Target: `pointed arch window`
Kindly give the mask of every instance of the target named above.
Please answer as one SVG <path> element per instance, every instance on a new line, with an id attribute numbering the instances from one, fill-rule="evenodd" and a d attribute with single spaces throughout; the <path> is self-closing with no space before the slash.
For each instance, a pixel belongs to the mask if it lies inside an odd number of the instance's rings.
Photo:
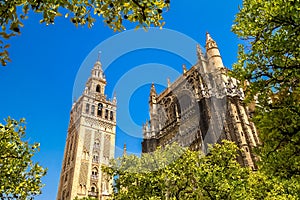
<path id="1" fill-rule="evenodd" d="M 185 94 L 181 96 L 179 100 L 179 104 L 180 108 L 179 110 L 181 111 L 185 111 L 186 110 L 192 105 L 192 101 L 190 96 L 186 94 Z"/>
<path id="2" fill-rule="evenodd" d="M 98 163 L 99 161 L 99 156 L 94 154 L 93 156 L 93 160 L 91 160 L 95 163 Z"/>
<path id="3" fill-rule="evenodd" d="M 102 116 L 102 114 L 103 104 L 101 103 L 98 104 L 97 116 L 103 117 Z"/>
<path id="4" fill-rule="evenodd" d="M 98 190 L 96 185 L 94 183 L 91 187 L 89 194 L 89 196 L 96 197 L 98 196 Z"/>
<path id="5" fill-rule="evenodd" d="M 95 149 L 99 149 L 100 147 L 100 142 L 97 138 L 94 142 L 94 147 Z"/>
<path id="6" fill-rule="evenodd" d="M 92 170 L 92 173 L 91 178 L 94 179 L 98 179 L 98 170 L 95 166 Z"/>
<path id="7" fill-rule="evenodd" d="M 101 91 L 101 89 L 99 83 L 96 87 L 96 92 L 100 93 Z"/>
<path id="8" fill-rule="evenodd" d="M 91 188 L 91 192 L 96 192 L 96 189 L 93 185 Z"/>

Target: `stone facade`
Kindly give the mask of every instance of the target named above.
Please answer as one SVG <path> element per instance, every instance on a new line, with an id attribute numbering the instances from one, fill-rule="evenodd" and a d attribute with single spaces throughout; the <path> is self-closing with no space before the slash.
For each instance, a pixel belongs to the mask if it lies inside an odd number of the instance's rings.
<path id="1" fill-rule="evenodd" d="M 73 200 L 77 195 L 79 198 L 86 197 L 93 197 L 97 199 L 106 199 L 112 192 L 111 184 L 112 180 L 109 180 L 101 170 L 101 165 L 108 165 L 109 160 L 114 158 L 116 125 L 116 99 L 114 96 L 113 100 L 107 100 L 105 93 L 106 80 L 103 73 L 102 66 L 98 58 L 92 70 L 84 91 L 81 97 L 73 104 L 70 115 L 70 119 L 65 148 L 64 156 L 58 189 L 57 200 Z"/>
<path id="2" fill-rule="evenodd" d="M 154 151 L 159 146 L 163 146 L 175 142 L 183 146 L 189 147 L 193 150 L 201 150 L 206 153 L 208 144 L 213 144 L 224 139 L 235 141 L 238 146 L 243 150 L 237 160 L 243 165 L 249 166 L 255 169 L 255 157 L 252 152 L 254 147 L 259 143 L 258 136 L 254 125 L 251 121 L 250 116 L 251 112 L 243 103 L 244 94 L 242 89 L 239 89 L 237 80 L 228 76 L 228 70 L 224 67 L 217 44 L 207 32 L 206 39 L 206 52 L 205 54 L 198 45 L 197 50 L 198 62 L 188 70 L 183 65 L 183 74 L 172 85 L 168 79 L 168 86 L 161 94 L 157 94 L 153 83 L 152 85 L 149 99 L 150 115 L 150 120 L 145 123 L 143 127 L 143 134 L 142 151 L 145 153 Z"/>

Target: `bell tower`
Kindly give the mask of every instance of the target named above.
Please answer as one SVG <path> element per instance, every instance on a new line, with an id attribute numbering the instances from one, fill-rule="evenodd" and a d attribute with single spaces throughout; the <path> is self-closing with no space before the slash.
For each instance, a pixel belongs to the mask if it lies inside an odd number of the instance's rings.
<path id="1" fill-rule="evenodd" d="M 102 68 L 99 56 L 91 71 L 91 74 L 86 83 L 86 86 L 83 93 L 79 99 L 73 104 L 70 115 L 70 119 L 61 173 L 57 197 L 57 200 L 72 200 L 76 197 L 82 198 L 85 197 L 92 197 L 101 200 L 108 198 L 112 192 L 111 184 L 112 180 L 109 180 L 101 170 L 101 166 L 109 164 L 109 160 L 114 158 L 116 125 L 116 96 L 111 100 L 107 99 L 105 92 L 105 87 L 107 83 Z"/>

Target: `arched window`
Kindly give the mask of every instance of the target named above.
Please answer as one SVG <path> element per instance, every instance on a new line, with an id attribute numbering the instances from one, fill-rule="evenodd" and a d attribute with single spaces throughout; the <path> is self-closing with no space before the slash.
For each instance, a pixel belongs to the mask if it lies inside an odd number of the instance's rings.
<path id="1" fill-rule="evenodd" d="M 100 141 L 98 139 L 96 140 L 95 140 L 94 144 L 94 148 L 99 149 L 100 145 Z"/>
<path id="2" fill-rule="evenodd" d="M 103 104 L 101 103 L 98 104 L 98 108 L 97 115 L 101 117 L 102 117 L 102 114 Z"/>
<path id="3" fill-rule="evenodd" d="M 114 120 L 114 115 L 113 111 L 110 111 L 110 120 Z"/>
<path id="4" fill-rule="evenodd" d="M 97 188 L 95 184 L 94 183 L 91 187 L 91 191 L 92 193 L 96 193 L 97 192 Z"/>
<path id="5" fill-rule="evenodd" d="M 96 92 L 99 92 L 99 94 L 101 90 L 100 89 L 100 85 L 97 85 L 96 88 Z"/>
<path id="6" fill-rule="evenodd" d="M 91 115 L 94 115 L 95 110 L 95 106 L 93 104 L 91 107 Z"/>
<path id="7" fill-rule="evenodd" d="M 99 159 L 98 155 L 95 155 L 94 153 L 93 158 L 93 162 L 98 163 Z"/>
<path id="8" fill-rule="evenodd" d="M 108 119 L 108 113 L 109 113 L 107 109 L 105 111 L 105 119 Z"/>
<path id="9" fill-rule="evenodd" d="M 185 94 L 181 96 L 179 100 L 179 104 L 181 109 L 181 111 L 183 111 L 187 109 L 191 106 L 192 102 L 190 96 L 186 94 Z"/>
<path id="10" fill-rule="evenodd" d="M 87 102 L 86 107 L 86 112 L 88 115 L 89 111 L 89 106 L 90 106 Z"/>
<path id="11" fill-rule="evenodd" d="M 98 179 L 98 170 L 95 166 L 92 170 L 92 173 L 91 178 L 94 179 Z"/>

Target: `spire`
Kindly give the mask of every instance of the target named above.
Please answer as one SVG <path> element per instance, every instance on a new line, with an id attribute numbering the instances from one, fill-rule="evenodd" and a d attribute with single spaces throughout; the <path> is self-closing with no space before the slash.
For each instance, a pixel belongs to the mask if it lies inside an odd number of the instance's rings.
<path id="1" fill-rule="evenodd" d="M 99 78 L 105 80 L 105 77 L 103 73 L 102 64 L 100 60 L 101 51 L 99 51 L 98 54 L 97 61 L 95 63 L 91 73 L 92 73 L 92 77 L 95 78 Z"/>
<path id="2" fill-rule="evenodd" d="M 204 55 L 200 45 L 198 43 L 197 46 L 197 55 L 199 60 L 201 61 L 205 60 L 204 57 Z"/>
<path id="3" fill-rule="evenodd" d="M 210 70 L 208 71 L 213 71 L 216 69 L 223 69 L 224 67 L 222 60 L 217 44 L 208 32 L 206 34 L 206 54 L 208 59 L 209 65 Z"/>
<path id="4" fill-rule="evenodd" d="M 123 156 L 127 155 L 127 148 L 126 143 L 124 143 L 123 152 Z"/>
<path id="5" fill-rule="evenodd" d="M 154 83 L 152 83 L 150 92 L 150 96 L 156 96 L 157 95 Z"/>
<path id="6" fill-rule="evenodd" d="M 102 68 L 102 64 L 100 60 L 101 56 L 101 50 L 100 52 L 99 50 L 98 55 L 95 65 L 94 63 L 94 69 L 99 69 L 97 70 L 103 71 Z"/>
<path id="7" fill-rule="evenodd" d="M 113 95 L 113 103 L 116 103 L 117 101 L 117 99 L 116 90 Z"/>
<path id="8" fill-rule="evenodd" d="M 156 103 L 156 99 L 157 95 L 154 83 L 152 83 L 150 93 L 149 101 L 151 104 L 155 104 Z"/>
<path id="9" fill-rule="evenodd" d="M 186 65 L 184 64 L 182 65 L 183 71 L 183 73 L 186 73 L 187 71 Z"/>
<path id="10" fill-rule="evenodd" d="M 171 85 L 170 78 L 167 78 L 167 86 L 170 87 Z"/>
<path id="11" fill-rule="evenodd" d="M 212 48 L 218 48 L 216 43 L 209 33 L 207 31 L 206 33 L 206 51 L 207 51 Z"/>

